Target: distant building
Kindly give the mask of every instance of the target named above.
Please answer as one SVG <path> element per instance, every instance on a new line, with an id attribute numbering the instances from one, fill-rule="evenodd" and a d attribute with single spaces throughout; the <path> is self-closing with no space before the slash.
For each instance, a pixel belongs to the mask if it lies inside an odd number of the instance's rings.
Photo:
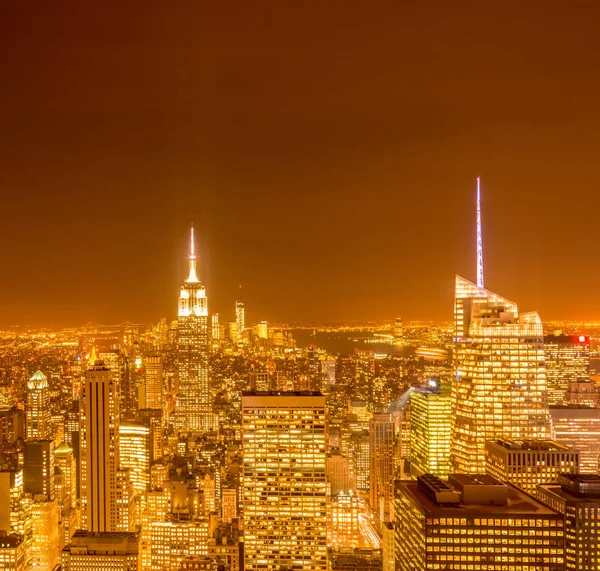
<path id="1" fill-rule="evenodd" d="M 141 571 L 139 545 L 139 534 L 131 532 L 92 532 L 78 529 L 74 534 L 69 545 L 62 550 L 62 559 L 63 571 Z"/>
<path id="2" fill-rule="evenodd" d="M 402 318 L 398 317 L 395 320 L 393 327 L 393 342 L 394 346 L 400 347 L 405 344 L 404 331 L 403 323 Z"/>
<path id="3" fill-rule="evenodd" d="M 120 403 L 118 386 L 109 368 L 100 360 L 96 360 L 93 353 L 90 366 L 86 373 L 80 415 L 81 455 L 81 491 L 82 525 L 91 532 L 112 532 L 118 530 L 117 501 L 117 471 L 119 467 L 119 439 Z"/>
<path id="4" fill-rule="evenodd" d="M 148 409 L 164 409 L 163 390 L 163 361 L 161 356 L 150 356 L 145 359 L 145 402 L 140 404 L 139 408 Z"/>
<path id="5" fill-rule="evenodd" d="M 563 445 L 575 448 L 579 451 L 580 467 L 581 472 L 594 473 L 599 470 L 600 450 L 600 408 L 591 408 L 584 406 L 557 406 L 550 409 L 555 440 Z"/>
<path id="6" fill-rule="evenodd" d="M 589 337 L 584 335 L 564 335 L 562 333 L 544 336 L 544 352 L 548 390 L 548 400 L 550 405 L 558 405 L 567 404 L 567 394 L 569 383 L 581 380 L 589 380 L 590 352 Z"/>
<path id="7" fill-rule="evenodd" d="M 268 325 L 267 321 L 261 321 L 261 322 L 257 324 L 255 329 L 257 337 L 264 340 L 268 339 Z"/>
<path id="8" fill-rule="evenodd" d="M 328 512 L 327 541 L 328 548 L 341 549 L 351 549 L 362 547 L 362 539 L 360 527 L 359 514 L 361 513 L 359 497 L 351 492 L 340 492 L 331 496 Z"/>
<path id="9" fill-rule="evenodd" d="M 509 482 L 534 496 L 538 485 L 543 484 L 557 482 L 560 474 L 565 472 L 572 473 L 579 473 L 579 452 L 575 449 L 550 440 L 528 441 L 518 441 L 506 439 L 486 442 L 486 473 L 503 482 Z"/>
<path id="10" fill-rule="evenodd" d="M 235 313 L 236 317 L 237 331 L 239 338 L 243 338 L 245 330 L 245 307 L 243 301 L 236 301 L 235 306 Z"/>
<path id="11" fill-rule="evenodd" d="M 452 419 L 451 414 L 452 403 L 449 387 L 441 390 L 439 383 L 433 382 L 428 388 L 413 390 L 410 395 L 410 446 L 410 464 L 411 476 L 416 477 L 427 473 L 446 478 L 450 471 L 450 455 Z"/>
<path id="12" fill-rule="evenodd" d="M 369 456 L 370 460 L 369 473 L 369 497 L 371 509 L 379 514 L 379 521 L 389 521 L 390 505 L 393 498 L 394 464 L 395 456 L 395 441 L 394 424 L 391 419 L 391 414 L 375 413 L 369 424 Z"/>
<path id="13" fill-rule="evenodd" d="M 355 489 L 355 484 L 352 478 L 350 467 L 350 463 L 347 457 L 343 456 L 337 451 L 328 456 L 326 460 L 326 469 L 327 479 L 330 485 L 330 489 L 331 497 L 341 492 L 348 492 Z"/>
<path id="14" fill-rule="evenodd" d="M 39 369 L 30 379 L 27 384 L 26 436 L 26 440 L 45 440 L 52 439 L 51 422 L 50 393 L 48 382 L 46 377 Z"/>
<path id="15" fill-rule="evenodd" d="M 28 571 L 30 567 L 27 561 L 25 542 L 23 536 L 14 534 L 9 535 L 0 535 L 0 569 L 7 571 Z"/>
<path id="16" fill-rule="evenodd" d="M 570 570 L 596 570 L 600 568 L 600 527 L 598 526 L 600 513 L 600 475 L 594 474 L 562 474 L 558 484 L 544 484 L 538 487 L 537 492 L 538 499 L 553 509 L 564 515 L 565 555 L 565 569 Z"/>
<path id="17" fill-rule="evenodd" d="M 122 422 L 119 427 L 120 467 L 130 469 L 131 483 L 134 491 L 141 495 L 149 489 L 150 479 L 151 435 L 151 430 L 149 426 L 142 424 L 127 422 L 129 423 Z"/>
<path id="18" fill-rule="evenodd" d="M 397 571 L 425 571 L 431 569 L 450 569 L 457 570 L 498 569 L 499 563 L 513 570 L 562 571 L 564 561 L 563 532 L 563 516 L 511 485 L 504 484 L 488 475 L 450 475 L 448 483 L 432 475 L 420 476 L 417 482 L 401 481 L 396 484 L 395 510 L 396 566 Z"/>
<path id="19" fill-rule="evenodd" d="M 599 403 L 598 394 L 598 390 L 595 382 L 590 380 L 579 380 L 577 381 L 569 381 L 565 400 L 568 406 L 580 406 L 597 407 Z"/>

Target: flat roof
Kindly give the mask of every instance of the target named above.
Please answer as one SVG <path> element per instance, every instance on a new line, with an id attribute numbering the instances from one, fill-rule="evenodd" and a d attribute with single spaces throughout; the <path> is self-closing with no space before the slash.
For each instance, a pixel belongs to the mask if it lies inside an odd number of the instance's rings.
<path id="1" fill-rule="evenodd" d="M 486 445 L 500 447 L 504 449 L 525 451 L 530 450 L 563 451 L 576 451 L 575 448 L 564 445 L 552 440 L 524 440 L 502 439 L 498 439 L 496 440 L 490 440 L 486 442 Z"/>
<path id="2" fill-rule="evenodd" d="M 550 517 L 554 516 L 558 519 L 564 516 L 547 507 L 532 497 L 509 484 L 505 484 L 507 488 L 507 503 L 503 505 L 481 505 L 460 503 L 449 505 L 440 505 L 428 496 L 424 491 L 420 489 L 416 481 L 401 481 L 396 484 L 410 495 L 418 506 L 427 514 L 436 515 L 446 517 L 450 516 L 456 517 L 507 516 L 521 517 L 525 516 Z"/>

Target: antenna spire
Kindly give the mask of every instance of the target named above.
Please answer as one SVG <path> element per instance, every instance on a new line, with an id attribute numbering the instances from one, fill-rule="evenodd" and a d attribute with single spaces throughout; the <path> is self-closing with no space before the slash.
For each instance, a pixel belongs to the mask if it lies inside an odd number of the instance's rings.
<path id="1" fill-rule="evenodd" d="M 483 257 L 482 228 L 481 217 L 481 200 L 480 181 L 480 177 L 477 177 L 477 191 L 476 202 L 477 224 L 477 235 L 476 239 L 477 245 L 477 287 L 484 289 Z"/>
<path id="2" fill-rule="evenodd" d="M 198 283 L 199 281 L 197 274 L 196 265 L 196 260 L 194 244 L 194 228 L 192 222 L 191 226 L 190 243 L 189 266 L 189 272 L 188 277 L 186 280 L 187 283 Z"/>

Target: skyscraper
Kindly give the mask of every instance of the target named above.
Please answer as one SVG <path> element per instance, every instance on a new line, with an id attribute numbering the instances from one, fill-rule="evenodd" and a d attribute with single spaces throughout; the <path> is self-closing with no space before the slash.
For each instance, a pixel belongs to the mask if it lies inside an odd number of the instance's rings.
<path id="1" fill-rule="evenodd" d="M 558 406 L 550 408 L 555 441 L 564 445 L 575 448 L 579 453 L 580 468 L 582 472 L 598 472 L 600 457 L 600 408 L 592 408 L 584 406 Z"/>
<path id="2" fill-rule="evenodd" d="M 481 237 L 479 178 L 477 196 L 478 231 L 477 236 L 477 285 L 456 275 L 454 319 L 454 359 L 456 375 L 452 390 L 452 407 L 453 415 L 451 461 L 454 472 L 483 472 L 485 468 L 485 441 L 499 438 L 530 439 L 550 438 L 550 422 L 544 361 L 543 324 L 536 312 L 519 314 L 517 304 L 483 288 L 483 259 Z"/>
<path id="3" fill-rule="evenodd" d="M 565 446 L 551 440 L 529 441 L 500 440 L 486 442 L 486 473 L 503 482 L 510 482 L 530 494 L 535 495 L 538 484 L 543 484 L 557 482 L 561 473 L 579 473 L 579 453 L 576 449 Z"/>
<path id="4" fill-rule="evenodd" d="M 448 476 L 450 468 L 451 420 L 451 398 L 449 387 L 439 385 L 434 381 L 428 388 L 411 391 L 410 396 L 410 428 L 411 432 L 410 445 L 410 462 L 411 476 L 416 477 L 428 473 L 444 478 Z"/>
<path id="5" fill-rule="evenodd" d="M 90 359 L 90 366 L 86 373 L 83 388 L 83 402 L 80 413 L 81 455 L 81 498 L 83 527 L 91 532 L 116 532 L 118 523 L 117 504 L 117 472 L 119 465 L 119 449 L 120 397 L 118 387 L 110 370 L 101 360 L 95 360 L 95 351 Z"/>
<path id="6" fill-rule="evenodd" d="M 27 400 L 26 423 L 26 439 L 31 440 L 46 440 L 51 438 L 51 416 L 49 387 L 46 376 L 42 372 L 38 370 L 30 379 L 27 384 Z"/>
<path id="7" fill-rule="evenodd" d="M 198 278 L 196 258 L 194 251 L 194 235 L 192 226 L 188 276 L 180 290 L 178 316 L 177 347 L 179 386 L 174 415 L 175 428 L 182 432 L 202 433 L 213 429 L 213 416 L 210 390 L 209 371 L 208 307 L 205 288 Z"/>
<path id="8" fill-rule="evenodd" d="M 163 361 L 161 356 L 150 356 L 145 359 L 145 406 L 139 408 L 158 409 L 164 408 L 163 395 Z"/>
<path id="9" fill-rule="evenodd" d="M 244 530 L 245 567 L 246 571 L 287 569 L 307 571 L 327 569 L 327 529 L 326 512 L 328 489 L 325 470 L 326 438 L 325 397 L 318 393 L 247 392 L 242 396 L 243 459 L 242 491 L 244 515 Z"/>
<path id="10" fill-rule="evenodd" d="M 419 476 L 417 482 L 397 481 L 395 502 L 396 568 L 401 571 L 454 570 L 513 570 L 562 571 L 564 558 L 563 535 L 563 517 L 513 486 L 504 484 L 487 475 L 456 474 L 449 477 L 448 484 L 434 475 Z"/>
<path id="11" fill-rule="evenodd" d="M 245 329 L 245 309 L 244 302 L 238 300 L 235 304 L 235 309 L 237 329 L 238 335 L 240 339 L 243 338 L 244 333 Z"/>
<path id="12" fill-rule="evenodd" d="M 537 498 L 543 503 L 564 515 L 565 569 L 571 571 L 596 570 L 600 568 L 600 529 L 598 517 L 600 513 L 600 476 L 596 474 L 561 474 L 558 483 L 552 484 L 542 484 L 537 489 Z"/>
<path id="13" fill-rule="evenodd" d="M 373 511 L 379 512 L 379 521 L 385 521 L 389 520 L 390 504 L 393 498 L 394 463 L 395 455 L 395 428 L 390 414 L 375 413 L 369 424 L 370 450 L 370 467 L 369 471 L 370 483 L 369 488 L 370 506 Z"/>
<path id="14" fill-rule="evenodd" d="M 576 382 L 582 380 L 589 380 L 590 350 L 589 337 L 582 335 L 571 335 L 556 334 L 545 336 L 544 341 L 545 364 L 546 368 L 549 405 L 558 405 L 567 404 L 567 393 L 570 382 Z"/>

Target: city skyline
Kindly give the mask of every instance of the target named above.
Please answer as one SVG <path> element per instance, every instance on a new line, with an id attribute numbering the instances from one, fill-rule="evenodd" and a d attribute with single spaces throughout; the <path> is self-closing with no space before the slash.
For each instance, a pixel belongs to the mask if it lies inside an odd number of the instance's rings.
<path id="1" fill-rule="evenodd" d="M 67 19 L 48 8 L 9 7 L 0 43 L 7 84 L 0 97 L 4 128 L 0 134 L 0 180 L 8 213 L 0 231 L 3 242 L 0 325 L 75 325 L 87 322 L 150 322 L 162 315 L 174 317 L 167 299 L 177 289 L 184 258 L 185 228 L 193 219 L 204 242 L 202 277 L 217 312 L 237 299 L 240 285 L 249 311 L 271 321 L 323 320 L 448 319 L 455 273 L 472 277 L 474 222 L 471 208 L 473 179 L 482 176 L 488 286 L 540 312 L 543 319 L 600 319 L 600 303 L 586 285 L 596 274 L 592 264 L 598 244 L 594 231 L 599 182 L 595 169 L 598 81 L 593 13 L 587 19 L 555 2 L 507 3 L 499 14 L 484 6 L 433 4 L 437 18 L 425 7 L 386 6 L 366 14 L 359 2 L 330 3 L 326 6 L 241 6 L 233 15 L 218 7 L 185 6 L 174 12 L 149 4 L 142 19 L 136 10 L 76 6 Z M 91 217 L 104 218 L 99 237 L 85 233 Z"/>

